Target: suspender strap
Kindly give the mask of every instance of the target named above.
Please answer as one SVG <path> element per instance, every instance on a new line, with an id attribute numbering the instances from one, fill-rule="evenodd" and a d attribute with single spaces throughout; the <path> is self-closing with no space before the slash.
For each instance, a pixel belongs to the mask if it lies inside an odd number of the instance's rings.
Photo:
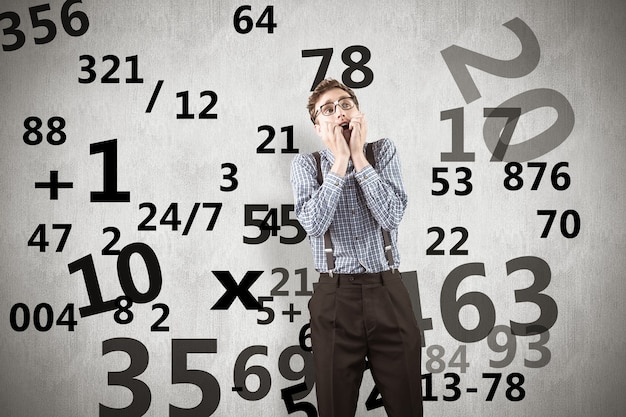
<path id="1" fill-rule="evenodd" d="M 321 169 L 321 156 L 319 152 L 314 152 L 313 155 L 316 161 L 317 173 L 317 181 L 320 186 L 323 182 L 323 175 Z"/>
<path id="2" fill-rule="evenodd" d="M 324 236 L 324 250 L 325 254 L 330 276 L 332 277 L 334 268 L 335 268 L 334 259 L 333 247 L 331 239 L 329 230 L 327 230 Z"/>
<path id="3" fill-rule="evenodd" d="M 366 146 L 366 158 L 372 167 L 374 168 L 376 167 L 376 163 L 373 151 L 373 146 L 370 144 L 372 143 L 367 143 Z"/>
<path id="4" fill-rule="evenodd" d="M 384 229 L 381 231 L 383 232 L 383 236 L 385 255 L 387 259 L 389 265 L 393 272 L 394 268 L 395 270 L 394 266 L 392 248 L 392 244 L 390 234 L 388 230 Z"/>
<path id="5" fill-rule="evenodd" d="M 382 229 L 384 245 L 385 254 L 389 265 L 392 270 L 394 270 L 393 265 L 394 265 L 392 249 L 392 243 L 390 233 L 387 229 Z M 376 167 L 376 161 L 374 156 L 373 147 L 371 143 L 367 143 L 366 148 L 366 157 L 371 166 L 374 168 Z"/>
<path id="6" fill-rule="evenodd" d="M 324 236 L 324 251 L 325 253 L 330 276 L 332 277 L 335 266 L 334 261 L 333 247 L 330 235 L 330 230 L 327 230 Z M 388 230 L 382 229 L 385 255 L 389 265 L 393 272 L 394 268 L 391 237 Z M 316 162 L 317 172 L 317 183 L 321 186 L 323 182 L 323 176 L 321 168 L 321 157 L 319 152 L 313 152 L 313 156 Z M 372 167 L 375 168 L 376 164 L 372 143 L 366 143 L 366 158 Z"/>
<path id="7" fill-rule="evenodd" d="M 334 260 L 333 248 L 329 230 L 327 230 L 324 236 L 324 250 L 329 271 L 330 275 L 332 276 L 332 271 L 335 269 Z M 313 155 L 316 161 L 317 173 L 317 183 L 321 186 L 323 182 L 323 176 L 321 168 L 321 157 L 319 152 L 314 152 Z"/>

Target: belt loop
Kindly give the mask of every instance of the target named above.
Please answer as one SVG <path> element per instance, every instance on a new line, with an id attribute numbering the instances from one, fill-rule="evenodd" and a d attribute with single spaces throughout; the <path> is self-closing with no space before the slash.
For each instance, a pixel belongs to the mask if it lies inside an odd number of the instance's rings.
<path id="1" fill-rule="evenodd" d="M 384 279 L 384 271 L 379 273 L 379 277 L 381 285 L 381 286 L 385 286 Z"/>

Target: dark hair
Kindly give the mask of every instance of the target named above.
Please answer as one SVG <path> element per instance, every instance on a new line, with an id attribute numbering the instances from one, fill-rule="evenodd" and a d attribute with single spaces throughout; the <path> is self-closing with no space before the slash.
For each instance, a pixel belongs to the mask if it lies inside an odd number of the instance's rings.
<path id="1" fill-rule="evenodd" d="M 324 79 L 317 85 L 310 96 L 308 100 L 307 108 L 310 115 L 311 120 L 315 125 L 315 114 L 317 110 L 315 106 L 321 95 L 328 91 L 332 89 L 337 88 L 341 89 L 347 92 L 353 99 L 358 110 L 359 106 L 358 100 L 352 90 L 348 87 L 338 81 L 334 79 Z"/>

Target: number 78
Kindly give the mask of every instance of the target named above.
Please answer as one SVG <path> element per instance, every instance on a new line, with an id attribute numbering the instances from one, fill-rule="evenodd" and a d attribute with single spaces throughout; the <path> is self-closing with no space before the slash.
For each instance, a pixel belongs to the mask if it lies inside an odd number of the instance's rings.
<path id="1" fill-rule="evenodd" d="M 342 74 L 342 82 L 347 86 L 351 88 L 363 88 L 368 86 L 372 83 L 374 76 L 373 72 L 369 67 L 365 66 L 371 58 L 371 52 L 367 47 L 360 45 L 353 45 L 345 49 L 342 53 L 342 62 L 349 66 Z M 331 60 L 333 52 L 333 48 L 323 48 L 319 49 L 302 50 L 302 58 L 322 56 L 322 59 L 311 88 L 311 92 L 324 79 L 328 70 Z M 360 71 L 363 75 L 362 81 L 357 81 L 352 78 L 352 74 L 356 71 Z M 360 55 L 360 61 L 354 61 L 351 56 L 357 51 Z"/>

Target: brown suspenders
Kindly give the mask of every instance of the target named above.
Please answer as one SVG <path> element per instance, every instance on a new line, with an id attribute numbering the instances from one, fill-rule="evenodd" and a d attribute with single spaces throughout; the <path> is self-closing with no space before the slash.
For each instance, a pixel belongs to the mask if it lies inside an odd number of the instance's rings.
<path id="1" fill-rule="evenodd" d="M 324 251 L 326 255 L 327 265 L 329 270 L 329 274 L 332 276 L 335 266 L 334 261 L 333 248 L 329 230 L 327 230 L 324 236 Z M 388 230 L 382 229 L 385 255 L 389 265 L 392 270 L 394 269 L 393 264 L 392 244 L 390 234 Z M 317 170 L 317 183 L 321 186 L 323 182 L 323 176 L 321 168 L 321 157 L 318 151 L 312 154 L 315 159 Z M 372 144 L 367 142 L 366 147 L 366 157 L 371 166 L 375 168 L 376 164 Z"/>

